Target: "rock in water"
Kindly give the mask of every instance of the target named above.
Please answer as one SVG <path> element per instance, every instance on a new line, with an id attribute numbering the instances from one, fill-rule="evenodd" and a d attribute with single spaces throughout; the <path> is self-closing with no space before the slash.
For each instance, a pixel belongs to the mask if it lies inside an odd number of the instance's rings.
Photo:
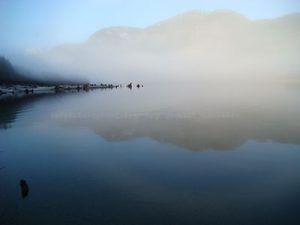
<path id="1" fill-rule="evenodd" d="M 29 192 L 29 188 L 27 183 L 26 181 L 22 179 L 23 180 L 20 180 L 21 195 L 23 199 L 27 197 Z"/>
<path id="2" fill-rule="evenodd" d="M 132 83 L 131 83 L 126 86 L 130 89 L 132 89 Z"/>

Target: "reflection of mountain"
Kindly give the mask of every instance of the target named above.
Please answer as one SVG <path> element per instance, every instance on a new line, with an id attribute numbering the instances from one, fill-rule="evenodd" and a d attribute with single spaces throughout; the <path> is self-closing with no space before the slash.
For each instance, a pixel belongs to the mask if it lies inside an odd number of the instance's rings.
<path id="1" fill-rule="evenodd" d="M 160 80 L 164 78 L 172 79 L 181 78 L 184 72 L 184 78 L 209 78 L 222 75 L 231 76 L 254 77 L 284 75 L 298 75 L 300 70 L 298 61 L 300 49 L 299 38 L 300 30 L 300 14 L 294 14 L 271 20 L 252 21 L 234 12 L 216 12 L 210 13 L 190 12 L 153 25 L 143 29 L 127 27 L 116 27 L 103 29 L 93 34 L 86 42 L 79 44 L 62 45 L 47 51 L 38 51 L 31 54 L 38 62 L 45 62 L 44 67 L 55 68 L 59 71 L 64 70 L 77 74 L 91 74 L 90 78 L 114 80 L 118 82 L 130 79 L 155 79 Z"/>
<path id="2" fill-rule="evenodd" d="M 183 102 L 177 97 L 175 102 L 180 105 L 171 104 L 167 106 L 165 104 L 171 101 L 168 96 L 156 91 L 160 99 L 146 97 L 141 90 L 132 93 L 124 90 L 124 93 L 108 91 L 104 93 L 96 92 L 86 95 L 71 95 L 51 104 L 55 104 L 57 115 L 50 118 L 45 115 L 41 116 L 46 120 L 41 122 L 72 128 L 88 128 L 109 141 L 124 141 L 144 137 L 148 137 L 162 143 L 173 144 L 183 148 L 198 151 L 210 149 L 223 150 L 234 149 L 249 140 L 270 141 L 287 144 L 300 144 L 300 114 L 297 104 L 299 92 L 288 95 L 272 93 L 268 97 L 259 93 L 258 97 L 251 93 L 251 98 L 247 99 L 246 95 L 242 97 L 219 97 L 213 98 L 202 89 L 203 95 L 197 97 L 198 104 L 194 99 L 187 102 L 189 98 L 183 98 Z M 6 127 L 33 101 L 40 99 L 47 103 L 48 99 L 37 97 L 32 98 L 12 99 L 1 103 L 1 112 L 0 123 L 2 128 Z M 144 99 L 149 100 L 146 104 Z M 270 89 L 265 91 L 269 93 Z M 63 113 L 61 117 L 59 113 Z"/>
<path id="3" fill-rule="evenodd" d="M 285 118 L 280 114 L 269 115 L 269 116 L 243 112 L 235 115 L 218 115 L 214 117 L 199 114 L 190 116 L 178 115 L 178 117 L 168 113 L 164 115 L 161 114 L 157 116 L 153 115 L 147 116 L 142 115 L 134 118 L 126 117 L 122 118 L 106 117 L 99 121 L 88 120 L 79 122 L 80 126 L 88 127 L 101 136 L 110 141 L 124 141 L 142 137 L 149 137 L 160 142 L 172 144 L 188 149 L 197 151 L 202 150 L 214 149 L 221 150 L 228 150 L 233 149 L 241 145 L 250 139 L 265 141 L 270 140 L 276 142 L 290 144 L 300 144 L 300 129 L 299 125 L 300 115 L 295 115 Z M 68 121 L 67 125 L 79 123 L 74 121 Z"/>
<path id="4" fill-rule="evenodd" d="M 93 103 L 88 103 L 81 107 L 91 108 L 90 112 L 94 112 L 86 118 L 85 116 L 74 119 L 70 118 L 65 118 L 57 119 L 57 124 L 69 127 L 85 127 L 90 129 L 101 136 L 110 141 L 123 141 L 143 137 L 148 137 L 163 143 L 173 144 L 188 149 L 197 151 L 210 149 L 225 150 L 234 149 L 249 140 L 271 141 L 290 144 L 300 144 L 300 113 L 297 104 L 297 97 L 299 93 L 290 93 L 290 91 L 272 91 L 264 87 L 262 91 L 269 94 L 259 93 L 258 89 L 248 88 L 250 92 L 248 94 L 246 88 L 242 88 L 244 92 L 238 95 L 234 94 L 235 91 L 227 96 L 216 94 L 213 98 L 212 95 L 218 90 L 209 88 L 206 92 L 203 87 L 198 91 L 192 93 L 194 100 L 188 93 L 184 94 L 178 89 L 169 89 L 170 93 L 169 96 L 158 91 L 151 97 L 136 92 L 136 97 L 132 95 L 123 97 L 119 96 L 120 99 L 97 99 L 97 101 L 102 102 L 105 107 L 104 110 Z M 180 93 L 175 95 L 176 90 Z M 148 102 L 143 102 L 145 98 Z M 180 99 L 182 95 L 186 96 Z M 202 96 L 198 95 L 202 92 Z"/>

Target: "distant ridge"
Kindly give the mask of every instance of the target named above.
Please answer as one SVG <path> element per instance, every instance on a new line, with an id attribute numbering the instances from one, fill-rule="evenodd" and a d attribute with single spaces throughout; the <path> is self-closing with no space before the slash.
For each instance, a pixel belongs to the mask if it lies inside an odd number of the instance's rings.
<path id="1" fill-rule="evenodd" d="M 174 80 L 178 78 L 187 79 L 194 79 L 245 78 L 250 77 L 263 78 L 299 76 L 300 72 L 299 60 L 300 56 L 300 12 L 273 19 L 263 20 L 251 20 L 237 12 L 220 10 L 212 12 L 191 11 L 159 22 L 145 28 L 123 27 L 113 27 L 102 29 L 92 34 L 88 40 L 80 44 L 64 45 L 51 49 L 28 54 L 34 61 L 38 62 L 53 72 L 65 71 L 69 74 L 81 74 L 91 80 L 127 81 L 132 79 L 141 80 Z"/>

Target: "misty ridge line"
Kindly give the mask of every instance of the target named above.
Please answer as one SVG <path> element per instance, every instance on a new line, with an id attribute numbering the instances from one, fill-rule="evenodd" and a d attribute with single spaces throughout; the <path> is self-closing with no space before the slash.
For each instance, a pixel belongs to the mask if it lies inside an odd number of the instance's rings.
<path id="1" fill-rule="evenodd" d="M 123 82 L 134 81 L 138 82 L 175 81 L 230 80 L 241 79 L 252 80 L 289 79 L 299 79 L 300 71 L 299 59 L 300 55 L 300 12 L 273 19 L 251 21 L 241 14 L 230 11 L 217 11 L 209 13 L 205 12 L 192 11 L 174 17 L 145 28 L 123 27 L 115 27 L 105 28 L 91 35 L 87 41 L 77 44 L 64 44 L 48 49 L 38 49 L 27 51 L 23 54 L 15 57 L 15 64 L 27 69 L 37 76 L 41 74 L 69 74 L 67 78 L 78 79 L 85 79 L 91 82 Z"/>

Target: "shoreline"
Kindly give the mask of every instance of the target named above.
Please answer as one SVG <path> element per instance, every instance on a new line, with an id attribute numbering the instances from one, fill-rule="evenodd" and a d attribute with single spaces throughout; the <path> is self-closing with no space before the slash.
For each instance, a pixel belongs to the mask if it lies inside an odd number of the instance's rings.
<path id="1" fill-rule="evenodd" d="M 110 89 L 119 88 L 123 86 L 121 85 L 105 84 L 78 84 L 80 85 L 75 84 L 51 85 L 35 85 L 31 84 L 29 85 L 0 85 L 0 96 L 3 97 L 28 95 L 29 94 L 41 94 L 65 92 L 71 92 L 76 91 L 76 92 L 93 90 L 98 89 Z"/>

